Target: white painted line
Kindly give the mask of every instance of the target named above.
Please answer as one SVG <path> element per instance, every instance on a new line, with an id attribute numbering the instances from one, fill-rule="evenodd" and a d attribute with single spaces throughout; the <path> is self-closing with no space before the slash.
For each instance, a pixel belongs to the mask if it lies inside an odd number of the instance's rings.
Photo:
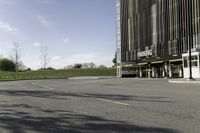
<path id="1" fill-rule="evenodd" d="M 96 98 L 96 99 L 107 102 L 113 102 L 110 100 L 100 98 Z"/>
<path id="2" fill-rule="evenodd" d="M 45 89 L 54 90 L 56 88 L 52 88 L 44 85 L 40 85 L 33 82 L 32 81 L 32 85 L 37 86 L 35 87 L 40 87 Z"/>
<path id="3" fill-rule="evenodd" d="M 120 105 L 129 106 L 130 106 L 130 104 L 119 102 L 112 101 L 107 99 L 97 98 L 96 99 L 98 100 L 111 103 Z"/>
<path id="4" fill-rule="evenodd" d="M 113 102 L 113 103 L 121 105 L 130 106 L 130 104 L 119 102 Z"/>

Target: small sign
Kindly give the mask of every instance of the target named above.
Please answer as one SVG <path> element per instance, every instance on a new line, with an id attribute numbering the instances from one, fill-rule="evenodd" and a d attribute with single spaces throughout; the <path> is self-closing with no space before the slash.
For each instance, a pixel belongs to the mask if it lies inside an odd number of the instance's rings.
<path id="1" fill-rule="evenodd" d="M 137 53 L 137 55 L 139 58 L 144 57 L 152 56 L 153 54 L 152 50 L 145 50 L 147 51 L 142 51 Z"/>

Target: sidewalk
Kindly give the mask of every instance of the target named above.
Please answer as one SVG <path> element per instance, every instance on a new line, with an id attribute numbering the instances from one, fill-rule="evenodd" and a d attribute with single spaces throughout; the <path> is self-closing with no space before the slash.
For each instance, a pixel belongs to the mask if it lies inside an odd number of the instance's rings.
<path id="1" fill-rule="evenodd" d="M 193 81 L 188 81 L 190 80 L 182 78 L 180 79 L 171 79 L 170 78 L 169 83 L 180 83 L 193 84 L 200 84 L 200 79 L 198 78 Z"/>

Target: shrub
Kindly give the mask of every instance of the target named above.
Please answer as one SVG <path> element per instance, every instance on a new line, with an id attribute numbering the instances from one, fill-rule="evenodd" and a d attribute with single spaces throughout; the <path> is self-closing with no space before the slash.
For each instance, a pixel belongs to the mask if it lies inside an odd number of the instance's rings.
<path id="1" fill-rule="evenodd" d="M 75 64 L 74 67 L 75 69 L 79 69 L 82 68 L 82 64 Z"/>
<path id="2" fill-rule="evenodd" d="M 52 67 L 48 67 L 47 70 L 56 70 Z"/>
<path id="3" fill-rule="evenodd" d="M 4 58 L 2 59 L 0 59 L 0 70 L 3 71 L 15 71 L 16 69 L 15 63 L 12 61 L 8 59 Z"/>

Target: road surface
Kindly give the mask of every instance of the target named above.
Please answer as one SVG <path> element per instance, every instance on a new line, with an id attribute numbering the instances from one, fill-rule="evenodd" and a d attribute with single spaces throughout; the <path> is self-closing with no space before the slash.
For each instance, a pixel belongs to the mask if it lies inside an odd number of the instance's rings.
<path id="1" fill-rule="evenodd" d="M 54 80 L 19 81 L 9 82 L 0 82 L 0 133 L 200 133 L 200 84 L 170 84 L 167 80 L 161 79 L 158 80 L 154 79 L 91 79 Z"/>

